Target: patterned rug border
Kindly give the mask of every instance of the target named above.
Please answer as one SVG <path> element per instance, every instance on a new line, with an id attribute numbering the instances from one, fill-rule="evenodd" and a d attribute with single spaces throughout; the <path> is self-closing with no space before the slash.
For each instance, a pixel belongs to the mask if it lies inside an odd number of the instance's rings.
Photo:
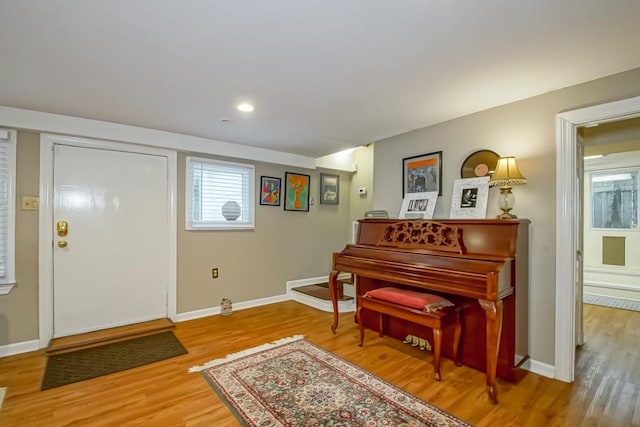
<path id="1" fill-rule="evenodd" d="M 191 367 L 188 372 L 200 372 L 212 389 L 225 404 L 240 423 L 244 426 L 256 426 L 260 425 L 281 426 L 290 424 L 283 424 L 277 415 L 267 410 L 269 420 L 262 420 L 258 423 L 235 402 L 224 384 L 217 382 L 223 377 L 236 377 L 236 373 L 219 371 L 228 367 L 221 366 L 227 364 L 233 365 L 252 362 L 240 360 L 240 359 L 257 356 L 260 352 L 264 352 L 262 362 L 269 359 L 268 352 L 286 345 L 291 345 L 291 352 L 301 352 L 309 355 L 313 359 L 332 367 L 338 376 L 345 377 L 353 384 L 365 389 L 389 402 L 393 407 L 410 415 L 413 420 L 408 423 L 400 424 L 407 427 L 422 426 L 473 427 L 469 423 L 400 388 L 351 362 L 319 346 L 304 339 L 304 335 L 297 335 L 290 337 L 284 338 L 235 353 L 230 354 L 223 358 L 211 360 L 203 365 Z M 242 392 L 242 396 L 254 395 L 253 389 L 249 388 Z M 276 353 L 272 359 L 281 357 L 286 353 Z M 327 360 L 332 360 L 337 366 L 329 364 Z M 220 372 L 222 377 L 217 376 L 212 372 Z M 264 401 L 258 400 L 261 406 Z M 343 425 L 356 425 L 347 423 Z"/>

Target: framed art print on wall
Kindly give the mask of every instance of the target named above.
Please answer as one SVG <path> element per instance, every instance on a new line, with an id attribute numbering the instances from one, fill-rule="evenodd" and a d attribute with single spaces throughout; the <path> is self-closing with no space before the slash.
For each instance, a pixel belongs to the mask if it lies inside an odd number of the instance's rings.
<path id="1" fill-rule="evenodd" d="M 260 195 L 260 205 L 276 206 L 280 206 L 281 202 L 281 179 L 276 177 L 261 176 Z"/>
<path id="2" fill-rule="evenodd" d="M 320 192 L 320 204 L 330 204 L 337 205 L 339 202 L 339 175 L 335 174 L 321 173 Z"/>
<path id="3" fill-rule="evenodd" d="M 417 193 L 437 191 L 439 196 L 442 196 L 442 151 L 430 153 L 406 158 L 403 159 L 403 197 L 409 193 Z"/>
<path id="4" fill-rule="evenodd" d="M 463 179 L 455 179 L 450 214 L 450 218 L 455 219 L 484 219 L 486 215 L 489 186 L 489 176 L 484 177 Z"/>
<path id="5" fill-rule="evenodd" d="M 308 175 L 288 172 L 285 172 L 285 183 L 284 206 L 284 210 L 295 211 L 309 211 L 310 185 L 310 176 Z"/>

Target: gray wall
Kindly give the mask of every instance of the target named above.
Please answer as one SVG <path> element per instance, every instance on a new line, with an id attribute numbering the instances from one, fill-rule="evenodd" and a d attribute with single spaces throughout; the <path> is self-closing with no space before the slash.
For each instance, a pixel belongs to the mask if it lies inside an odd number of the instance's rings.
<path id="1" fill-rule="evenodd" d="M 516 200 L 514 211 L 519 217 L 531 219 L 530 264 L 530 347 L 530 355 L 533 360 L 554 365 L 555 317 L 555 243 L 556 133 L 555 120 L 558 113 L 640 95 L 640 68 L 481 112 L 376 142 L 374 150 L 374 179 L 375 193 L 373 203 L 374 209 L 387 209 L 397 215 L 402 201 L 402 158 L 443 150 L 443 195 L 438 200 L 435 217 L 448 217 L 454 180 L 460 177 L 461 164 L 470 153 L 482 149 L 490 149 L 503 156 L 512 155 L 516 157 L 521 171 L 528 181 L 526 185 L 515 186 L 513 190 Z M 497 204 L 498 189 L 490 189 L 487 218 L 493 218 L 499 211 Z"/>

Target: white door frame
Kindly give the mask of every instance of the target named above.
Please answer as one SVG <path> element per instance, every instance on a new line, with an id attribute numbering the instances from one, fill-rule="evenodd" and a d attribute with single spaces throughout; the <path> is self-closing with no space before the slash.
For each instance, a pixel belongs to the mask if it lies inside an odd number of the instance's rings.
<path id="1" fill-rule="evenodd" d="M 640 115 L 640 96 L 623 100 L 557 114 L 556 120 L 556 266 L 555 351 L 554 378 L 571 383 L 574 379 L 576 335 L 575 334 L 576 299 L 574 286 L 577 257 L 577 231 L 576 210 L 582 208 L 575 205 L 577 190 L 576 172 L 577 168 L 577 127 L 593 123 L 600 123 L 634 117 Z"/>
<path id="2" fill-rule="evenodd" d="M 53 150 L 55 144 L 62 144 L 88 148 L 94 148 L 153 155 L 167 157 L 168 173 L 168 207 L 169 228 L 167 231 L 170 248 L 170 259 L 167 295 L 167 314 L 173 321 L 177 321 L 177 244 L 176 201 L 177 175 L 177 155 L 175 151 L 111 141 L 96 140 L 48 134 L 42 134 L 40 140 L 40 184 L 39 239 L 39 347 L 43 348 L 48 346 L 53 334 L 53 238 L 53 184 L 54 161 Z"/>

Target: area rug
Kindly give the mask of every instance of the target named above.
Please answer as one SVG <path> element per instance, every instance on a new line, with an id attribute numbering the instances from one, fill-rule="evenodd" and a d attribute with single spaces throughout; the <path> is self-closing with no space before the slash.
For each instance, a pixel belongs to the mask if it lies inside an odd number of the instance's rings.
<path id="1" fill-rule="evenodd" d="M 463 421 L 415 397 L 350 363 L 303 339 L 303 336 L 294 336 L 228 356 L 190 369 L 191 372 L 200 372 L 214 390 L 230 409 L 243 426 L 427 426 L 470 426 Z"/>
<path id="2" fill-rule="evenodd" d="M 156 334 L 128 340 L 51 356 L 48 357 L 45 371 L 41 387 L 41 391 L 133 368 L 185 354 L 186 350 L 172 332 L 164 332 Z"/>

